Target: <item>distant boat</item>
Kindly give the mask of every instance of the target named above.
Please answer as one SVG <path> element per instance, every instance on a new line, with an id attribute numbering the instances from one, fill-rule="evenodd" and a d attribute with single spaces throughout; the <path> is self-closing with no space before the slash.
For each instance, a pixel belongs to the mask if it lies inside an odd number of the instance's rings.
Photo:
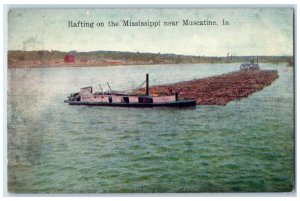
<path id="1" fill-rule="evenodd" d="M 257 56 L 257 60 L 256 64 L 255 61 L 254 57 L 253 59 L 254 60 L 249 63 L 243 63 L 240 65 L 240 69 L 243 70 L 259 70 L 260 68 L 259 64 L 258 63 L 258 58 Z"/>
<path id="2" fill-rule="evenodd" d="M 79 92 L 70 94 L 67 100 L 63 101 L 71 105 L 78 105 L 99 106 L 122 107 L 191 107 L 196 106 L 196 100 L 178 99 L 178 93 L 172 94 L 173 95 L 155 96 L 149 95 L 149 77 L 146 73 L 146 93 L 142 95 L 136 95 L 134 94 L 110 90 L 109 92 L 99 92 L 93 93 L 93 87 L 87 87 L 81 88 Z"/>

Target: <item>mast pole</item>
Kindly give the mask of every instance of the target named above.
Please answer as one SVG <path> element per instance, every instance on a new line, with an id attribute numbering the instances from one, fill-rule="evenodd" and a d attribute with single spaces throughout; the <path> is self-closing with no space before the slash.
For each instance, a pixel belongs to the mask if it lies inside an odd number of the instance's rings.
<path id="1" fill-rule="evenodd" d="M 146 95 L 149 96 L 149 75 L 147 72 L 146 77 Z"/>
<path id="2" fill-rule="evenodd" d="M 99 86 L 103 95 L 104 95 L 104 92 L 100 84 L 99 85 Z"/>
<path id="3" fill-rule="evenodd" d="M 108 88 L 109 86 L 110 91 L 112 91 L 110 86 L 108 82 L 107 81 Z"/>

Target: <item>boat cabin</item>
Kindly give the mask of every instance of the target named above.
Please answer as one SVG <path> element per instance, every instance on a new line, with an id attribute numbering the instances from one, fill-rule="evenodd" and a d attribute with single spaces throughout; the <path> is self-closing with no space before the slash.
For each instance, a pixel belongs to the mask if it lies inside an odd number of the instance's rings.
<path id="1" fill-rule="evenodd" d="M 80 101 L 87 102 L 96 102 L 117 103 L 155 103 L 172 102 L 177 100 L 177 97 L 175 93 L 175 95 L 161 96 L 151 96 L 143 95 L 139 96 L 133 95 L 121 95 L 107 94 L 93 93 L 93 89 L 90 85 L 90 87 L 85 87 L 80 89 L 80 91 L 78 94 L 79 98 L 80 96 Z"/>

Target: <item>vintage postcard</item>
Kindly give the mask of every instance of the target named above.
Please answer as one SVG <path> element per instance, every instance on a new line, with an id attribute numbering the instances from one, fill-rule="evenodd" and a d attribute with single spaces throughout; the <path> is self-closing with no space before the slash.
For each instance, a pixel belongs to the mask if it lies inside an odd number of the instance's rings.
<path id="1" fill-rule="evenodd" d="M 7 186 L 9 194 L 40 193 L 163 193 L 282 192 L 293 192 L 295 185 L 295 172 L 294 39 L 294 7 L 270 7 L 182 8 L 114 8 L 74 9 L 10 8 L 7 14 L 7 99 Z"/>

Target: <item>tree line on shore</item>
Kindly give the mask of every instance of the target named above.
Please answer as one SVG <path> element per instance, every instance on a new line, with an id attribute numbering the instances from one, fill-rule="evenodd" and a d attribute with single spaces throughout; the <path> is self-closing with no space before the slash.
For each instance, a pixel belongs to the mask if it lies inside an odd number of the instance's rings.
<path id="1" fill-rule="evenodd" d="M 62 61 L 67 54 L 71 54 L 75 56 L 76 60 L 92 60 L 96 61 L 115 60 L 121 61 L 127 63 L 131 63 L 140 62 L 157 64 L 158 63 L 168 63 L 172 64 L 187 63 L 222 63 L 249 62 L 253 60 L 254 56 L 233 56 L 229 55 L 222 57 L 204 56 L 182 55 L 172 54 L 150 53 L 132 52 L 110 51 L 101 51 L 81 52 L 73 51 L 69 52 L 55 51 L 50 51 L 44 50 L 36 51 L 10 50 L 8 50 L 8 67 L 11 64 L 21 63 L 27 61 L 34 61 L 42 63 L 48 63 L 58 61 Z M 255 58 L 258 57 L 258 62 L 261 63 L 272 62 L 270 63 L 286 62 L 293 65 L 293 56 L 255 56 Z"/>

